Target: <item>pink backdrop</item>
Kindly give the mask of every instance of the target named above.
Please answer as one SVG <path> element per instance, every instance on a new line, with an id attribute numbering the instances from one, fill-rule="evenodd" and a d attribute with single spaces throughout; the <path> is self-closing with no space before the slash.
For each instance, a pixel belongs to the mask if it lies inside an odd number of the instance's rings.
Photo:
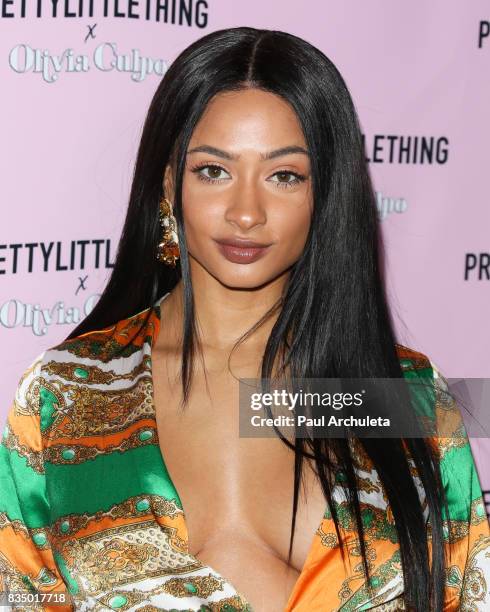
<path id="1" fill-rule="evenodd" d="M 490 155 L 490 69 L 490 11 L 487 0 L 464 3 L 439 0 L 421 4 L 382 0 L 363 3 L 351 0 L 283 1 L 176 0 L 175 8 L 190 7 L 191 23 L 179 23 L 178 17 L 156 11 L 157 0 L 94 2 L 94 15 L 89 15 L 90 1 L 59 1 L 56 15 L 51 1 L 0 0 L 1 158 L 3 170 L 0 191 L 3 215 L 0 230 L 0 323 L 2 382 L 0 390 L 0 420 L 4 421 L 19 377 L 36 355 L 64 338 L 95 300 L 108 278 L 127 203 L 132 169 L 146 109 L 163 72 L 181 50 L 197 38 L 215 29 L 243 25 L 290 31 L 322 49 L 338 67 L 347 82 L 358 109 L 379 204 L 388 257 L 388 288 L 400 342 L 428 354 L 447 377 L 490 377 L 490 215 L 487 198 Z M 483 486 L 490 490 L 490 441 L 475 438 L 472 443 Z"/>

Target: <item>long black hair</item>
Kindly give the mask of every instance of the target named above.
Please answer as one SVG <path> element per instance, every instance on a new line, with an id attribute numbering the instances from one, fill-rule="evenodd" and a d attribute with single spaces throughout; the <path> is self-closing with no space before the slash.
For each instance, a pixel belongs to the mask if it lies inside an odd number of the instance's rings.
<path id="1" fill-rule="evenodd" d="M 182 183 L 186 151 L 193 132 L 208 103 L 217 93 L 253 87 L 278 95 L 291 105 L 301 124 L 310 154 L 314 204 L 311 225 L 304 252 L 292 268 L 282 296 L 278 316 L 268 339 L 261 368 L 263 379 L 271 376 L 274 361 L 292 333 L 293 341 L 287 352 L 292 375 L 298 378 L 344 377 L 349 378 L 403 378 L 385 291 L 382 270 L 382 253 L 374 191 L 366 161 L 359 120 L 347 86 L 334 64 L 319 50 L 299 37 L 279 31 L 240 27 L 211 32 L 186 48 L 171 64 L 154 95 L 144 125 L 133 177 L 128 209 L 111 277 L 96 306 L 66 339 L 92 330 L 100 329 L 148 308 L 182 279 L 184 299 L 182 374 L 184 404 L 189 394 L 196 331 L 190 269 L 182 223 Z M 423 438 L 362 439 L 362 447 L 379 474 L 395 519 L 405 585 L 404 598 L 411 610 L 442 609 L 445 563 L 443 542 L 441 501 L 443 494 L 438 465 L 429 443 Z M 295 452 L 293 512 L 288 562 L 291 554 L 303 461 L 305 457 L 313 458 L 339 535 L 332 494 L 331 472 L 341 466 L 360 541 L 364 570 L 368 573 L 354 458 L 348 439 L 296 439 L 294 444 L 285 441 Z M 175 270 L 156 261 L 155 254 L 160 235 L 158 204 L 163 194 L 163 175 L 170 162 L 175 171 L 174 212 L 178 227 L 180 259 Z M 429 513 L 432 544 L 432 564 L 428 550 L 427 529 L 421 500 L 412 476 L 407 449 L 423 485 Z M 271 315 L 272 308 L 244 337 Z"/>

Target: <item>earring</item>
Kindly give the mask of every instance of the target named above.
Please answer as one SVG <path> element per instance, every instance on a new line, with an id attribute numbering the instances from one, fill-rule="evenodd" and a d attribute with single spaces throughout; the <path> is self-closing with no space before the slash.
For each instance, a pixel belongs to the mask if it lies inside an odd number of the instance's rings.
<path id="1" fill-rule="evenodd" d="M 170 202 L 167 198 L 161 198 L 159 205 L 159 220 L 163 230 L 161 241 L 158 245 L 157 252 L 157 259 L 163 263 L 175 267 L 177 259 L 179 258 L 180 253 L 178 245 L 178 238 L 176 228 L 176 220 L 172 213 L 172 206 Z"/>

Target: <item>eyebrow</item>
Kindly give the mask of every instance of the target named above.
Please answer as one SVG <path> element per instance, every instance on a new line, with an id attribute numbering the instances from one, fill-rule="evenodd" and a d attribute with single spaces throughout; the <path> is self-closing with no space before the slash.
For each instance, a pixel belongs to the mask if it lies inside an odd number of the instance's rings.
<path id="1" fill-rule="evenodd" d="M 284 155 L 300 153 L 309 156 L 308 151 L 302 147 L 297 145 L 291 145 L 267 152 L 260 155 L 261 161 L 271 160 Z M 211 154 L 228 160 L 236 161 L 241 157 L 238 155 L 234 155 L 221 149 L 208 145 L 201 145 L 192 149 L 187 152 L 188 155 L 193 153 L 202 152 Z"/>

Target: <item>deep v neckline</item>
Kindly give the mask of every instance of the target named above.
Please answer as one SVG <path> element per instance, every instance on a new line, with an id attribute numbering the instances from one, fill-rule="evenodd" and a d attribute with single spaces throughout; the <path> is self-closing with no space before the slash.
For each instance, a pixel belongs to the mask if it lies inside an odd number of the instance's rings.
<path id="1" fill-rule="evenodd" d="M 161 449 L 158 431 L 153 378 L 153 349 L 160 333 L 162 322 L 162 315 L 161 304 L 170 294 L 170 290 L 157 300 L 151 308 L 154 319 L 149 336 L 150 343 L 149 348 L 150 352 L 149 367 L 151 394 L 151 416 L 150 418 L 153 423 L 155 434 L 155 442 L 158 454 L 168 480 L 178 499 L 182 512 L 187 553 L 190 557 L 222 577 L 239 595 L 244 602 L 249 605 L 252 612 L 254 612 L 252 606 L 245 595 L 240 591 L 220 572 L 200 560 L 198 556 L 192 555 L 189 551 L 189 541 L 185 509 L 180 496 L 167 465 Z M 314 558 L 316 545 L 320 537 L 319 534 L 323 525 L 328 508 L 327 503 L 324 514 L 313 535 L 304 564 L 297 578 L 289 595 L 283 612 L 288 612 L 292 610 L 291 603 L 296 596 L 304 577 Z"/>

